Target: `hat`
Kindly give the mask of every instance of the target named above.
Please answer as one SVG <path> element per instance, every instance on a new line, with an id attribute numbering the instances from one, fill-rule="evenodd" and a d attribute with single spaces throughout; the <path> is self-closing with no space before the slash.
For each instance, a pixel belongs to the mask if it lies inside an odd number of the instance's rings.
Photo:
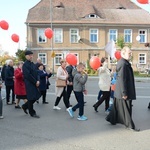
<path id="1" fill-rule="evenodd" d="M 33 52 L 28 50 L 26 52 L 25 50 L 25 55 L 29 55 L 34 53 Z"/>

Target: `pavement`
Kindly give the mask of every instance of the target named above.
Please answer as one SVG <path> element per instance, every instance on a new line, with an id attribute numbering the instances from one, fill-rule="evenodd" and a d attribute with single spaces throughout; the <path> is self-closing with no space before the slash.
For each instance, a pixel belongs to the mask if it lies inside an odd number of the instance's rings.
<path id="1" fill-rule="evenodd" d="M 55 77 L 50 78 L 51 84 L 50 88 L 47 94 L 47 101 L 50 103 L 47 105 L 42 104 L 41 99 L 39 104 L 35 103 L 34 107 L 38 115 L 40 115 L 40 119 L 33 118 L 25 114 L 21 109 L 15 109 L 14 105 L 6 105 L 6 101 L 3 99 L 3 111 L 4 119 L 0 119 L 0 150 L 66 150 L 150 150 L 150 142 L 149 138 L 150 134 L 150 110 L 147 109 L 148 104 L 150 101 L 150 82 L 149 78 L 145 79 L 140 78 L 136 79 L 136 87 L 137 99 L 133 103 L 133 119 L 137 127 L 141 129 L 141 132 L 135 132 L 125 129 L 124 125 L 118 125 L 120 124 L 114 126 L 108 123 L 105 119 L 106 115 L 104 111 L 104 104 L 101 105 L 98 110 L 98 113 L 95 112 L 92 106 L 95 102 L 97 98 L 98 88 L 98 84 L 97 86 L 98 79 L 96 78 L 89 77 L 88 81 L 86 86 L 88 90 L 88 95 L 84 97 L 86 102 L 85 107 L 85 115 L 89 119 L 86 121 L 77 121 L 78 109 L 75 113 L 75 117 L 71 118 L 66 110 L 62 99 L 59 105 L 62 109 L 58 111 L 52 109 L 56 98 L 55 93 L 55 89 L 54 85 Z M 74 105 L 77 103 L 73 94 L 72 94 L 70 102 Z M 5 97 L 5 88 L 2 91 L 2 96 Z M 23 101 L 20 102 L 23 104 Z"/>

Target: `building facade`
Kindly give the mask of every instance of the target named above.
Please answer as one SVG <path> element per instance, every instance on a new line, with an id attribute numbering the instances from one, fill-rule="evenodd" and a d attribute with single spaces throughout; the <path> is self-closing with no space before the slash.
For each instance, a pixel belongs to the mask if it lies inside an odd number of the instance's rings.
<path id="1" fill-rule="evenodd" d="M 140 8 L 130 1 L 124 0 L 115 0 L 115 3 L 108 0 L 66 0 L 41 0 L 39 3 L 29 10 L 28 15 L 26 20 L 27 32 L 27 49 L 34 51 L 34 62 L 39 57 L 41 58 L 43 63 L 55 71 L 60 64 L 59 63 L 60 58 L 65 58 L 68 52 L 73 53 L 78 57 L 78 61 L 87 62 L 91 57 L 95 55 L 101 58 L 108 55 L 104 50 L 107 43 L 111 40 L 117 41 L 118 38 L 123 38 L 126 45 L 130 44 L 133 54 L 132 65 L 135 71 L 139 67 L 148 68 L 150 61 L 150 49 L 147 47 L 145 47 L 145 43 L 150 42 L 150 14 L 146 11 Z M 50 28 L 54 31 L 54 35 L 52 39 L 46 39 L 44 32 L 46 28 Z M 55 53 L 55 57 L 53 57 L 53 53 Z M 118 51 L 121 48 L 117 47 Z"/>

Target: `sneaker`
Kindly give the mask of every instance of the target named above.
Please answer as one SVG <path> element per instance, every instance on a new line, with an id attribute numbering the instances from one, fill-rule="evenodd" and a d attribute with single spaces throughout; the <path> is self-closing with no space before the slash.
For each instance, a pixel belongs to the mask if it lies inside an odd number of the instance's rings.
<path id="1" fill-rule="evenodd" d="M 5 117 L 1 116 L 0 115 L 0 119 L 3 119 Z"/>
<path id="2" fill-rule="evenodd" d="M 83 115 L 82 116 L 78 116 L 78 118 L 77 119 L 81 121 L 83 121 L 87 120 L 87 117 Z"/>
<path id="3" fill-rule="evenodd" d="M 18 105 L 14 107 L 17 109 L 21 109 L 22 108 Z"/>
<path id="4" fill-rule="evenodd" d="M 70 116 L 73 117 L 74 117 L 74 113 L 71 107 L 70 106 L 67 110 Z"/>
<path id="5" fill-rule="evenodd" d="M 107 115 L 109 115 L 110 111 L 108 110 L 106 110 L 105 113 Z"/>
<path id="6" fill-rule="evenodd" d="M 61 108 L 57 106 L 54 106 L 53 109 L 56 110 L 61 110 Z"/>

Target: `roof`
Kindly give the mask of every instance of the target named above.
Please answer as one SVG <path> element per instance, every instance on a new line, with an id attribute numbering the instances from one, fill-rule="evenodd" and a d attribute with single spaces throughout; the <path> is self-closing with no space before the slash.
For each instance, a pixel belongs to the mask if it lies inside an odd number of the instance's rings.
<path id="1" fill-rule="evenodd" d="M 69 24 L 74 23 L 78 23 L 109 24 L 142 24 L 149 25 L 150 23 L 150 13 L 139 7 L 135 4 L 129 0 L 115 0 L 115 2 L 108 0 L 51 0 L 52 2 L 52 19 L 53 23 L 60 23 L 64 24 L 69 23 Z M 27 18 L 26 23 L 50 23 L 51 18 L 50 17 L 50 12 L 51 14 L 50 7 L 50 0 L 41 0 L 39 3 L 29 10 Z M 86 16 L 91 15 L 89 14 L 94 14 L 99 17 L 97 18 L 87 18 Z"/>

